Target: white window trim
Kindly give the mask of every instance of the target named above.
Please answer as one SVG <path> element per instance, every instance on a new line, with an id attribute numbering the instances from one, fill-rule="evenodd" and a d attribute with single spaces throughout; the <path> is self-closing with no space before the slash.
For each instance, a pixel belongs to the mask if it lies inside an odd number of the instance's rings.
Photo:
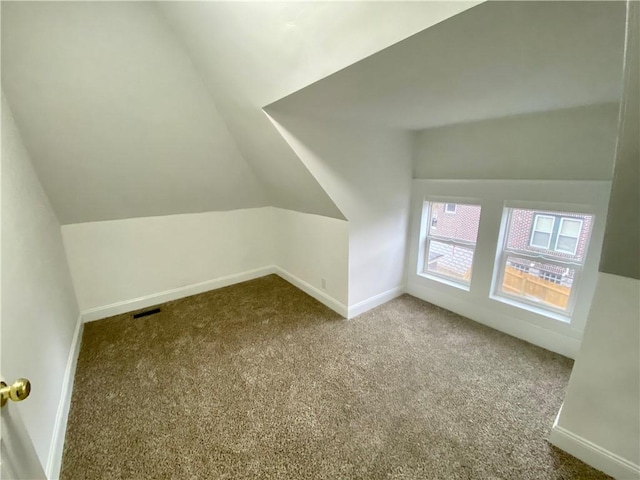
<path id="1" fill-rule="evenodd" d="M 436 234 L 430 233 L 433 203 L 443 203 L 445 213 L 447 204 L 461 204 L 481 207 L 480 203 L 470 203 L 474 201 L 470 199 L 465 199 L 462 201 L 448 202 L 444 200 L 433 198 L 434 199 L 425 198 L 423 203 L 422 212 L 423 224 L 425 228 L 421 235 L 424 240 L 422 247 L 422 253 L 418 256 L 423 260 L 418 265 L 417 275 L 454 287 L 467 291 L 469 291 L 471 282 L 476 255 L 475 256 L 477 242 L 470 242 L 446 237 L 442 237 Z M 473 250 L 471 266 L 471 275 L 468 281 L 447 276 L 437 272 L 429 271 L 428 266 L 429 262 L 428 255 L 431 240 L 455 246 L 461 246 Z"/>
<path id="2" fill-rule="evenodd" d="M 457 212 L 457 204 L 455 203 L 446 203 L 445 201 L 444 206 L 444 211 L 445 213 L 454 214 Z M 449 205 L 453 205 L 453 210 L 449 210 L 448 207 Z"/>
<path id="3" fill-rule="evenodd" d="M 572 255 L 576 255 L 578 248 L 581 234 L 584 223 L 582 219 L 577 218 L 565 217 L 560 218 L 560 223 L 554 247 L 555 251 Z M 565 235 L 561 233 L 563 224 L 565 220 L 576 221 L 580 222 L 579 235 L 574 237 L 570 235 Z M 558 249 L 558 243 L 560 236 L 562 236 L 576 239 L 575 249 L 572 251 Z"/>
<path id="4" fill-rule="evenodd" d="M 508 236 L 512 220 L 512 210 L 517 209 L 523 209 L 534 210 L 534 206 L 521 205 L 523 206 L 506 206 L 502 214 L 507 216 L 507 221 L 503 223 L 501 234 L 502 243 L 498 245 L 499 250 L 496 259 L 496 272 L 492 290 L 491 298 L 499 301 L 508 300 L 508 304 L 550 317 L 570 324 L 575 308 L 586 258 L 583 258 L 581 262 L 569 259 L 564 260 L 555 258 L 548 254 L 533 252 L 529 253 L 507 248 Z M 504 281 L 507 260 L 509 256 L 531 261 L 537 261 L 566 268 L 567 267 L 574 269 L 574 276 L 572 280 L 572 286 L 566 310 L 505 292 L 501 288 Z M 544 216 L 556 219 L 557 218 L 549 215 L 540 214 L 535 217 Z M 535 229 L 535 223 L 532 231 L 531 238 Z"/>
<path id="5" fill-rule="evenodd" d="M 539 248 L 549 250 L 551 246 L 551 242 L 553 234 L 553 230 L 555 225 L 556 217 L 548 215 L 542 214 L 534 214 L 534 224 L 532 230 L 530 234 L 529 242 L 529 246 L 536 248 Z M 540 231 L 536 229 L 539 218 L 550 218 L 553 222 L 551 232 L 546 232 Z M 534 235 L 538 231 L 541 233 L 549 233 L 549 239 L 546 246 L 544 247 L 539 246 L 532 243 Z"/>

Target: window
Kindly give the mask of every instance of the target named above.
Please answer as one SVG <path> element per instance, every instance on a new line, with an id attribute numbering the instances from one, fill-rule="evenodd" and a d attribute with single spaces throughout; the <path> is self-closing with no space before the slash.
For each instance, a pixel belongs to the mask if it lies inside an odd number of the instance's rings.
<path id="1" fill-rule="evenodd" d="M 572 255 L 576 253 L 582 228 L 583 223 L 581 219 L 561 218 L 559 230 L 555 245 L 555 250 L 559 252 L 564 252 Z"/>
<path id="2" fill-rule="evenodd" d="M 558 215 L 551 215 L 535 213 L 534 220 L 529 243 L 530 246 L 565 253 L 572 255 L 576 253 L 583 225 L 583 221 L 581 218 L 565 217 Z"/>
<path id="3" fill-rule="evenodd" d="M 535 220 L 529 245 L 541 248 L 548 249 L 551 243 L 551 239 L 555 218 L 545 215 L 535 215 Z"/>
<path id="4" fill-rule="evenodd" d="M 525 209 L 505 208 L 505 229 L 502 233 L 504 241 L 498 254 L 494 297 L 508 298 L 526 308 L 532 306 L 570 317 L 579 279 L 582 270 L 593 221 L 593 215 L 568 212 L 537 211 Z"/>
<path id="5" fill-rule="evenodd" d="M 422 273 L 437 279 L 445 279 L 466 286 L 470 284 L 473 260 L 478 231 L 481 208 L 479 205 L 431 202 L 425 202 L 424 206 L 427 215 L 425 223 L 426 227 L 425 257 Z M 455 216 L 447 214 L 456 212 Z"/>

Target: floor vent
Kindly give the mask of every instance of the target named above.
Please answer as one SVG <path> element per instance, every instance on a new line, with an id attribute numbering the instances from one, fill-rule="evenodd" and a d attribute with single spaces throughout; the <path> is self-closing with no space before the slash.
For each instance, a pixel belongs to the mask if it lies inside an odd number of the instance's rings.
<path id="1" fill-rule="evenodd" d="M 161 309 L 159 308 L 156 308 L 143 312 L 138 313 L 133 315 L 133 318 L 139 318 L 148 316 L 160 313 Z"/>

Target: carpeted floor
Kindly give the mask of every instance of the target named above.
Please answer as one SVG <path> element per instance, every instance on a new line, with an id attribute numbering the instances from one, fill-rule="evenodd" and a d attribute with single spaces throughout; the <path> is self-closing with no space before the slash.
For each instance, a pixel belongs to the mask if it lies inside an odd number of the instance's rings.
<path id="1" fill-rule="evenodd" d="M 573 362 L 406 295 L 348 322 L 277 276 L 270 276 L 165 304 L 159 314 L 138 319 L 122 315 L 86 325 L 76 374 L 63 461 L 62 479 L 240 478 L 325 479 L 596 479 L 609 478 L 545 442 L 563 398 Z"/>

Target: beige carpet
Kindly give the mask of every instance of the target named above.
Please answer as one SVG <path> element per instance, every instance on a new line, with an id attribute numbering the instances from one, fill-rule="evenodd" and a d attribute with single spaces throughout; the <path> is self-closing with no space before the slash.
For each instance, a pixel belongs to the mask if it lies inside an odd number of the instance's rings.
<path id="1" fill-rule="evenodd" d="M 134 320 L 130 314 L 86 324 L 75 382 L 64 453 L 62 479 L 240 478 L 325 479 L 598 479 L 607 477 L 548 444 L 545 439 L 561 404 L 572 364 L 571 360 L 530 345 L 409 296 L 403 296 L 353 320 L 345 320 L 277 276 L 267 277 L 165 304 L 160 314 Z"/>

